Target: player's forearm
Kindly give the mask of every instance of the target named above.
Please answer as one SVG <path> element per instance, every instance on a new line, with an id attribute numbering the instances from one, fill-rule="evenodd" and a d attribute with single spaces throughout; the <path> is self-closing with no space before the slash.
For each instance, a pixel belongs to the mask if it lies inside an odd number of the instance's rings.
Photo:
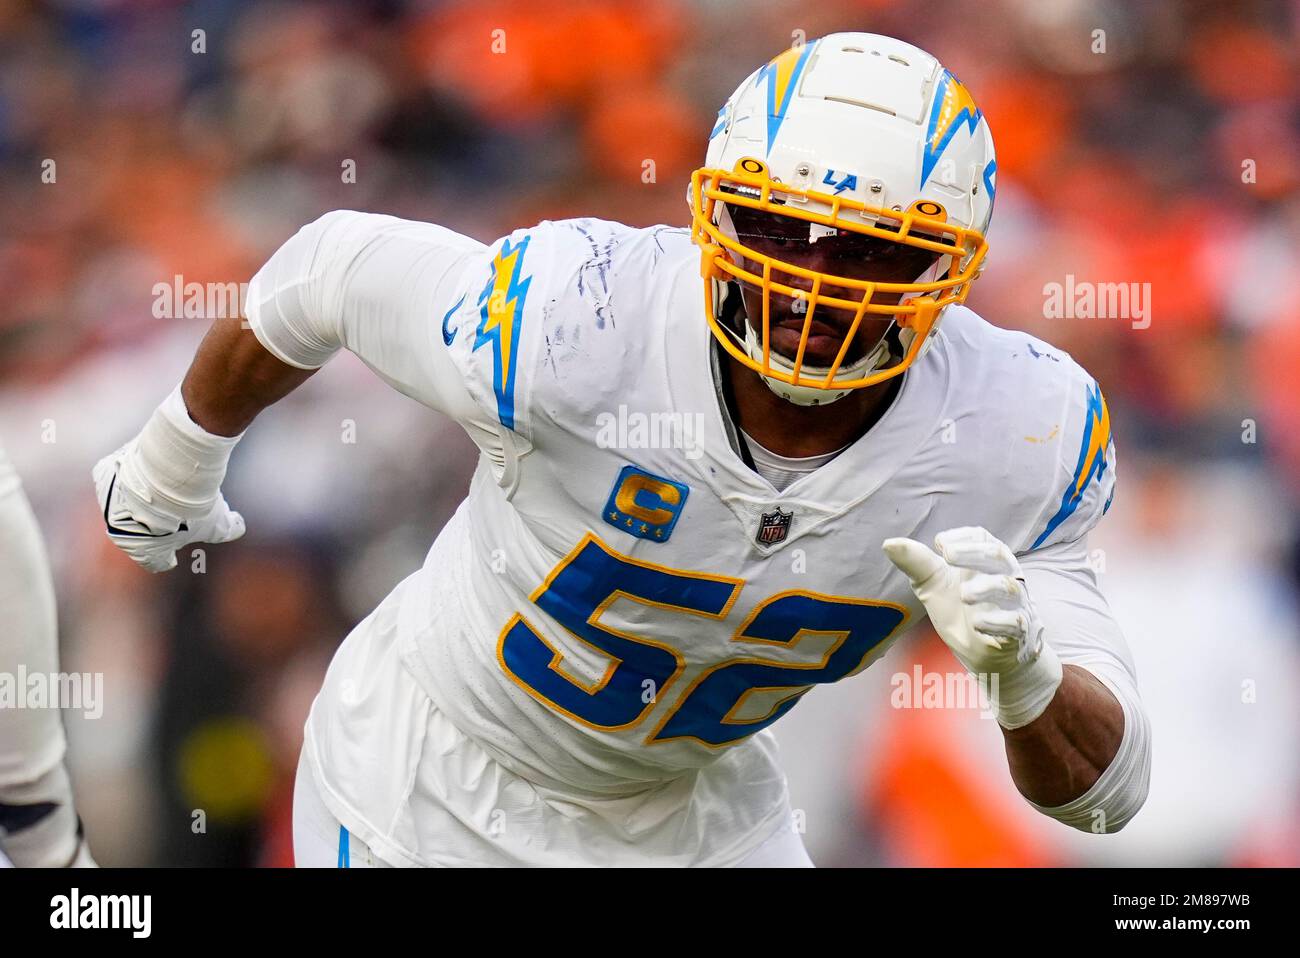
<path id="1" fill-rule="evenodd" d="M 301 384 L 313 370 L 295 368 L 276 358 L 236 319 L 216 321 L 199 347 L 183 383 L 169 393 L 134 439 L 96 463 L 93 476 L 108 535 L 131 558 L 149 571 L 162 572 L 177 566 L 176 550 L 192 542 L 225 542 L 242 536 L 245 527 L 241 516 L 228 507 L 221 490 L 233 449 L 256 414 Z"/>
<path id="2" fill-rule="evenodd" d="M 1003 731 L 1011 775 L 1018 789 L 1029 800 L 1039 806 L 1054 807 L 1064 805 L 1080 797 L 1093 787 L 1115 758 L 1124 736 L 1124 713 L 1121 705 L 1105 685 L 1084 668 L 1068 664 L 1063 667 L 1062 681 L 1045 711 L 1028 725 Z"/>
<path id="3" fill-rule="evenodd" d="M 182 384 L 182 397 L 193 421 L 214 435 L 233 437 L 243 432 L 259 412 L 285 396 L 307 379 L 315 370 L 301 369 L 284 363 L 263 347 L 252 332 L 238 319 L 222 319 L 214 323 L 200 345 Z"/>

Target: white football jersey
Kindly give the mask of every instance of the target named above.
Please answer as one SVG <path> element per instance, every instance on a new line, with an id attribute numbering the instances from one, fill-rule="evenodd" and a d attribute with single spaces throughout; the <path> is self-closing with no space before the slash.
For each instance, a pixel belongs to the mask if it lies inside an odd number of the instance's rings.
<path id="1" fill-rule="evenodd" d="M 397 388 L 461 421 L 483 451 L 468 496 L 417 572 L 343 646 L 314 708 L 308 741 L 335 812 L 389 828 L 376 788 L 440 789 L 405 766 L 429 762 L 404 700 L 375 670 L 396 661 L 445 719 L 487 756 L 544 793 L 550 806 L 582 808 L 578 837 L 548 841 L 543 824 L 492 838 L 482 855 L 451 837 L 387 836 L 421 860 L 553 861 L 556 847 L 590 861 L 633 861 L 641 853 L 684 864 L 724 864 L 738 859 L 778 828 L 788 806 L 769 727 L 813 689 L 863 670 L 925 614 L 905 578 L 880 552 L 882 539 L 906 535 L 925 542 L 952 526 L 983 525 L 1019 553 L 1076 547 L 1109 505 L 1116 473 L 1108 414 L 1097 384 L 1066 354 L 1026 334 L 994 327 L 966 308 L 951 307 L 931 348 L 905 375 L 893 404 L 868 432 L 831 461 L 779 491 L 744 463 L 715 384 L 713 339 L 704 320 L 698 251 L 683 228 L 635 228 L 591 219 L 543 223 L 485 247 L 434 226 L 357 213 L 333 213 L 304 229 L 257 275 L 249 294 L 249 318 L 261 342 L 288 362 L 319 366 L 339 344 L 351 348 Z M 459 809 L 447 789 L 447 819 L 488 835 L 500 801 Z M 384 725 L 398 772 L 381 771 L 367 736 Z"/>
<path id="2" fill-rule="evenodd" d="M 2 444 L 0 444 L 0 498 L 20 487 L 20 483 L 17 473 L 8 457 Z"/>

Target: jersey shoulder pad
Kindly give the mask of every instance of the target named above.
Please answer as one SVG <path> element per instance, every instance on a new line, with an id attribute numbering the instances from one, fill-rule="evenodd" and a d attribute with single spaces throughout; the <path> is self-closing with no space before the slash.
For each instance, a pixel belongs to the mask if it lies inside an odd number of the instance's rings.
<path id="1" fill-rule="evenodd" d="M 1022 552 L 1080 538 L 1102 518 L 1113 496 L 1116 474 L 1116 456 L 1108 408 L 1098 382 L 1065 351 L 1024 332 L 994 326 L 963 306 L 945 318 L 941 330 L 953 361 L 952 377 L 956 394 L 954 417 L 974 412 L 982 471 L 993 471 L 990 481 L 1016 515 L 1006 529 L 1013 550 Z"/>

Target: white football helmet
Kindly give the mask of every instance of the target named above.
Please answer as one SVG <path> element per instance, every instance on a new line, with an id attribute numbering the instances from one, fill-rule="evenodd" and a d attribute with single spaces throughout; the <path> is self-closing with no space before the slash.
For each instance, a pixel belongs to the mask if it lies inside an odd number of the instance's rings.
<path id="1" fill-rule="evenodd" d="M 994 149 L 988 124 L 963 85 L 930 54 L 893 38 L 866 33 L 838 33 L 786 50 L 745 80 L 721 109 L 709 141 L 706 165 L 693 173 L 691 185 L 692 237 L 700 247 L 707 321 L 728 354 L 759 373 L 780 396 L 802 405 L 825 403 L 902 373 L 922 353 L 948 305 L 964 301 L 983 264 L 996 184 Z M 833 327 L 843 338 L 833 362 L 816 365 L 803 361 L 817 308 L 846 317 Z M 772 349 L 773 312 L 792 309 L 803 316 L 797 351 L 792 358 Z M 846 362 L 861 324 L 866 317 L 892 320 L 876 345 Z M 745 315 L 738 284 L 762 295 L 762 316 Z M 807 267 L 798 260 L 845 264 L 842 273 Z M 870 266 L 872 259 L 893 264 L 883 271 Z"/>

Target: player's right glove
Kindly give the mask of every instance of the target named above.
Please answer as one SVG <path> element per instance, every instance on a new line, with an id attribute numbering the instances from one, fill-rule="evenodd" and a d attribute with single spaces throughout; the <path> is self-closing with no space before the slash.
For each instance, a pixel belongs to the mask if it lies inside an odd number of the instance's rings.
<path id="1" fill-rule="evenodd" d="M 166 571 L 177 566 L 176 552 L 194 542 L 222 543 L 240 538 L 246 529 L 242 517 L 230 509 L 220 489 L 231 450 L 239 438 L 211 435 L 191 420 L 177 387 L 152 416 L 140 435 L 98 462 L 92 471 L 97 497 L 109 539 L 138 564 L 153 573 Z"/>

